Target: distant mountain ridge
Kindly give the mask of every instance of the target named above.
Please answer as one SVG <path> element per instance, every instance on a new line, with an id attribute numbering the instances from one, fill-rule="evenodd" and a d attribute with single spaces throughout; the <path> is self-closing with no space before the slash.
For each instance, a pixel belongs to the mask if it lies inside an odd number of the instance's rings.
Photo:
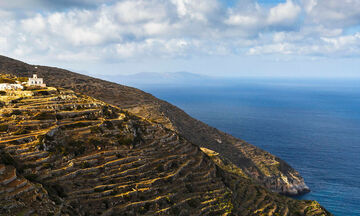
<path id="1" fill-rule="evenodd" d="M 102 78 L 116 82 L 128 85 L 154 85 L 158 84 L 179 85 L 193 85 L 199 82 L 210 81 L 216 81 L 213 77 L 187 72 L 168 72 L 164 73 L 150 72 L 143 72 L 139 73 L 126 75 L 102 76 Z"/>
<path id="2" fill-rule="evenodd" d="M 39 77 L 43 77 L 46 83 L 51 86 L 64 88 L 88 95 L 124 109 L 134 114 L 145 118 L 151 121 L 159 123 L 183 136 L 191 142 L 201 147 L 207 148 L 219 153 L 240 168 L 246 176 L 274 191 L 283 194 L 295 195 L 310 191 L 309 190 L 300 174 L 284 161 L 273 155 L 242 140 L 238 139 L 205 124 L 191 117 L 180 109 L 172 105 L 138 89 L 113 83 L 53 67 L 37 66 L 36 70 L 34 65 L 30 65 L 10 58 L 0 56 L 0 71 L 22 77 L 30 77 L 33 73 L 37 73 Z"/>

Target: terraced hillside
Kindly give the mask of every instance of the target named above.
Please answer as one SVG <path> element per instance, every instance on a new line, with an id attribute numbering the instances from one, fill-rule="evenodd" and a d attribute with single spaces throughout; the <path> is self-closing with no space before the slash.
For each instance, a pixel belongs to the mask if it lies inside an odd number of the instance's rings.
<path id="1" fill-rule="evenodd" d="M 119 107 L 144 118 L 159 123 L 181 135 L 191 142 L 201 147 L 204 147 L 220 153 L 241 169 L 245 175 L 275 192 L 293 195 L 310 191 L 300 174 L 281 159 L 242 140 L 233 137 L 207 125 L 191 117 L 180 109 L 164 101 L 158 99 L 140 90 L 94 78 L 57 68 L 40 66 L 36 70 L 34 66 L 12 59 L 0 55 L 0 71 L 22 77 L 31 77 L 33 73 L 37 73 L 40 77 L 44 77 L 46 83 L 52 86 L 65 88 L 82 93 Z"/>
<path id="2" fill-rule="evenodd" d="M 0 97 L 1 104 L 0 133 L 0 215 L 231 215 L 330 215 L 318 203 L 309 201 L 298 201 L 273 193 L 235 172 L 229 172 L 227 166 L 222 166 L 219 157 L 214 161 L 198 147 L 176 133 L 157 123 L 148 121 L 90 97 L 67 90 L 50 88 L 17 92 L 8 92 Z"/>

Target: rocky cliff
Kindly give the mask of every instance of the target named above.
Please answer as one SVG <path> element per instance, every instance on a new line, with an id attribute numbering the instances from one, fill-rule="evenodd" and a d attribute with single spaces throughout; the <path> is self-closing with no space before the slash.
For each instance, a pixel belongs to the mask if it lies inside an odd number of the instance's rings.
<path id="1" fill-rule="evenodd" d="M 40 77 L 44 77 L 46 83 L 52 86 L 65 88 L 80 92 L 127 110 L 132 113 L 163 125 L 167 128 L 172 130 L 180 134 L 188 140 L 197 145 L 203 147 L 216 151 L 227 158 L 241 169 L 245 175 L 272 190 L 283 194 L 294 195 L 310 191 L 300 174 L 281 159 L 242 140 L 233 137 L 189 116 L 182 110 L 164 101 L 158 99 L 149 94 L 137 89 L 102 80 L 64 70 L 59 68 L 40 66 L 36 70 L 34 65 L 30 65 L 19 61 L 2 56 L 0 56 L 0 71 L 22 77 L 28 77 L 36 72 Z"/>
<path id="2" fill-rule="evenodd" d="M 126 111 L 88 96 L 65 89 L 49 87 L 45 89 L 35 89 L 19 92 L 8 92 L 0 96 L 1 105 L 0 120 L 0 215 L 245 215 L 331 215 L 315 201 L 297 201 L 270 191 L 250 178 L 247 173 L 213 151 L 205 148 L 201 149 L 181 135 L 156 122 L 131 114 Z"/>

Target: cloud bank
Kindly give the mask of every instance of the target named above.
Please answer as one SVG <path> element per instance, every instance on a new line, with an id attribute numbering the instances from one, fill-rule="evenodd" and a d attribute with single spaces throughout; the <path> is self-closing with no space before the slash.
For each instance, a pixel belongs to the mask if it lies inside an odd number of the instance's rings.
<path id="1" fill-rule="evenodd" d="M 338 57 L 360 57 L 360 0 L 354 0 L 341 1 L 335 0 L 287 0 L 276 4 L 266 5 L 256 1 L 246 0 L 239 0 L 235 5 L 229 6 L 220 0 L 120 0 L 116 1 L 94 0 L 61 0 L 57 1 L 43 0 L 13 0 L 0 2 L 0 53 L 21 59 L 34 58 L 44 58 L 59 61 L 98 61 L 103 62 L 135 60 L 154 57 L 167 59 L 188 58 L 195 56 L 257 55 L 298 56 L 319 56 L 327 58 Z"/>

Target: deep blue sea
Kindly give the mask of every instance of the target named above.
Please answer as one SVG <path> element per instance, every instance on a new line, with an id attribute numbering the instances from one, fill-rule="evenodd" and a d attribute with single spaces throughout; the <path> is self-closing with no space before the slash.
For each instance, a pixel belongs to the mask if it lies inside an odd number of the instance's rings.
<path id="1" fill-rule="evenodd" d="M 212 126 L 245 140 L 282 158 L 299 171 L 312 191 L 299 199 L 316 200 L 336 216 L 349 216 L 360 215 L 360 80 L 323 80 L 259 79 L 231 80 L 211 84 L 179 85 L 136 86 L 181 108 L 194 117 Z"/>

